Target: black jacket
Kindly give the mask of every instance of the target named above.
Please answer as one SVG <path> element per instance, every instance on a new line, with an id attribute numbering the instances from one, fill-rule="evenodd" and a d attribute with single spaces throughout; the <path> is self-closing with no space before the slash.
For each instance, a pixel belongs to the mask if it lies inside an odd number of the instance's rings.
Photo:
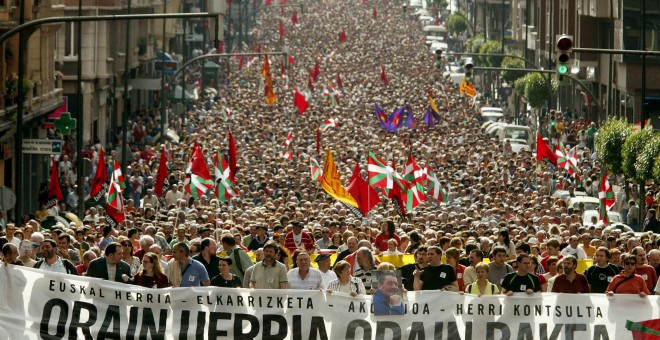
<path id="1" fill-rule="evenodd" d="M 88 268 L 85 276 L 93 277 L 123 283 L 132 283 L 131 269 L 129 265 L 124 261 L 120 261 L 117 265 L 115 277 L 110 280 L 108 276 L 107 263 L 107 258 L 102 257 L 91 261 L 88 266 Z M 126 274 L 129 278 L 129 282 L 124 282 L 122 279 L 122 274 Z"/>

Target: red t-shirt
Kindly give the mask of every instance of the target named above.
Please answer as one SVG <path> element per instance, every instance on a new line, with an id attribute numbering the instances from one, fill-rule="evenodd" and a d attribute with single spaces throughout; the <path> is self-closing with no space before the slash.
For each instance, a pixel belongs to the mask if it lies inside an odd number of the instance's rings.
<path id="1" fill-rule="evenodd" d="M 377 249 L 381 252 L 387 251 L 388 249 L 388 241 L 393 238 L 397 241 L 397 245 L 401 245 L 399 236 L 395 234 L 393 235 L 385 235 L 384 233 L 380 233 L 376 238 L 374 244 Z"/>
<path id="2" fill-rule="evenodd" d="M 657 275 L 654 268 L 648 265 L 644 265 L 643 267 L 636 267 L 635 270 L 635 274 L 639 275 L 646 281 L 647 287 L 652 287 L 648 289 L 654 289 L 657 283 Z"/>
<path id="3" fill-rule="evenodd" d="M 459 264 L 458 265 L 455 269 L 456 277 L 459 288 L 459 291 L 462 292 L 465 290 L 464 275 L 465 270 L 467 267 L 463 265 Z"/>

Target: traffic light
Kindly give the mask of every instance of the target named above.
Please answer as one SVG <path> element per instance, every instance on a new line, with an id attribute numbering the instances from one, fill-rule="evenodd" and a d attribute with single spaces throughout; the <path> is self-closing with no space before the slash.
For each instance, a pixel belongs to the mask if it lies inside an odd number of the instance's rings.
<path id="1" fill-rule="evenodd" d="M 563 76 L 567 74 L 570 70 L 570 62 L 573 44 L 573 37 L 568 35 L 558 35 L 556 42 L 556 69 L 558 80 L 560 82 L 564 80 Z"/>
<path id="2" fill-rule="evenodd" d="M 465 74 L 464 78 L 466 83 L 471 83 L 472 79 L 472 77 L 473 63 L 471 59 L 467 59 L 464 65 L 465 73 Z"/>
<path id="3" fill-rule="evenodd" d="M 440 49 L 436 49 L 438 50 L 435 50 L 436 59 L 435 64 L 435 68 L 439 70 L 442 70 L 443 65 L 442 58 L 442 50 Z"/>

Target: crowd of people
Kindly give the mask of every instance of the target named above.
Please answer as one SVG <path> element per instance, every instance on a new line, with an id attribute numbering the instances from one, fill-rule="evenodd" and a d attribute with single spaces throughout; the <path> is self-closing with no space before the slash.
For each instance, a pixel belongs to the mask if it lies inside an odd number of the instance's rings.
<path id="1" fill-rule="evenodd" d="M 395 3 L 338 1 L 308 2 L 293 26 L 277 5 L 263 7 L 257 27 L 251 33 L 253 50 L 276 51 L 287 45 L 292 57 L 287 60 L 271 58 L 274 88 L 279 103 L 266 105 L 263 92 L 262 57 L 248 58 L 239 70 L 238 60 L 232 60 L 231 82 L 219 86 L 217 98 L 207 98 L 171 122 L 181 134 L 181 142 L 164 144 L 169 170 L 169 188 L 160 202 L 152 190 L 160 160 L 153 138 L 147 138 L 142 124 L 156 128 L 156 122 L 147 115 L 138 120 L 129 140 L 136 145 L 134 162 L 125 176 L 134 188 L 124 194 L 126 221 L 116 228 L 105 223 L 103 205 L 88 208 L 81 224 L 57 225 L 44 230 L 37 217 L 6 224 L 0 241 L 4 263 L 63 273 L 88 276 L 153 288 L 201 286 L 238 287 L 257 289 L 319 289 L 351 296 L 392 292 L 389 278 L 371 279 L 374 271 L 400 270 L 405 291 L 440 290 L 480 295 L 549 292 L 565 293 L 650 294 L 659 290 L 660 240 L 656 234 L 627 232 L 599 223 L 583 222 L 581 207 L 568 207 L 563 198 L 551 196 L 556 189 L 579 190 L 597 198 L 601 165 L 593 149 L 594 124 L 578 114 L 559 114 L 563 119 L 548 132 L 547 118 L 522 120 L 552 140 L 561 140 L 570 149 L 575 148 L 583 182 L 581 188 L 567 172 L 537 163 L 531 152 L 512 153 L 480 130 L 481 120 L 471 101 L 459 95 L 458 86 L 435 70 L 416 17 Z M 322 158 L 326 148 L 332 149 L 338 170 L 345 184 L 358 163 L 366 179 L 367 155 L 371 150 L 403 172 L 408 153 L 435 171 L 448 198 L 442 201 L 431 197 L 402 217 L 385 194 L 365 218 L 360 218 L 328 196 L 310 174 L 310 158 Z M 210 166 L 213 154 L 227 152 L 226 133 L 233 132 L 239 153 L 235 178 L 240 195 L 222 203 L 211 189 L 197 200 L 184 190 L 184 184 L 192 143 L 199 142 Z M 416 117 L 415 129 L 401 128 L 396 134 L 382 130 L 373 113 L 374 102 L 387 110 L 409 104 Z M 624 186 L 623 178 L 615 177 L 611 183 L 621 186 L 614 209 L 632 218 L 636 188 Z M 432 92 L 440 108 L 440 121 L 431 129 L 420 120 L 428 105 L 428 91 Z M 293 87 L 307 95 L 311 107 L 301 116 L 293 106 Z M 318 125 L 332 117 L 339 117 L 339 125 L 322 132 L 320 155 L 315 148 Z M 656 188 L 651 186 L 647 218 L 639 226 L 655 223 Z M 396 267 L 383 259 L 413 253 L 415 262 Z M 283 142 L 292 132 L 293 160 L 281 157 Z M 341 92 L 334 104 L 321 91 L 330 84 Z M 118 155 L 113 145 L 106 145 L 109 169 Z M 309 71 L 320 64 L 319 81 L 310 80 Z M 581 260 L 594 261 L 583 273 L 576 271 Z M 99 145 L 89 149 L 89 158 L 98 157 Z M 285 22 L 283 39 L 278 34 L 279 20 Z M 389 84 L 382 82 L 382 70 L 386 71 Z M 339 41 L 341 31 L 348 39 Z"/>

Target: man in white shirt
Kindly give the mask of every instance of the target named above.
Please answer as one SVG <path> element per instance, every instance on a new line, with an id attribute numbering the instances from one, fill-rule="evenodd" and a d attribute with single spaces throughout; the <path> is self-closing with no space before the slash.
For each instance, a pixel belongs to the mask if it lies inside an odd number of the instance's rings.
<path id="1" fill-rule="evenodd" d="M 322 277 L 320 272 L 310 266 L 311 262 L 311 259 L 309 254 L 305 252 L 300 252 L 297 257 L 296 262 L 298 267 L 290 270 L 287 274 L 288 282 L 288 289 L 307 290 L 314 290 L 322 288 Z"/>
<path id="2" fill-rule="evenodd" d="M 560 252 L 561 256 L 565 257 L 569 256 L 573 256 L 580 260 L 584 260 L 588 258 L 584 250 L 579 245 L 579 240 L 577 236 L 574 235 L 569 238 L 569 245 Z"/>
<path id="3" fill-rule="evenodd" d="M 316 264 L 317 263 L 318 267 L 318 271 L 320 272 L 322 278 L 321 289 L 326 290 L 329 283 L 337 278 L 336 274 L 331 268 L 331 254 L 319 254 L 315 259 Z"/>
<path id="4" fill-rule="evenodd" d="M 74 275 L 79 275 L 75 267 L 72 263 L 65 259 L 63 259 L 56 255 L 57 243 L 51 239 L 47 239 L 42 242 L 40 247 L 41 251 L 42 259 L 36 263 L 34 268 L 52 272 L 61 273 L 66 273 Z"/>

